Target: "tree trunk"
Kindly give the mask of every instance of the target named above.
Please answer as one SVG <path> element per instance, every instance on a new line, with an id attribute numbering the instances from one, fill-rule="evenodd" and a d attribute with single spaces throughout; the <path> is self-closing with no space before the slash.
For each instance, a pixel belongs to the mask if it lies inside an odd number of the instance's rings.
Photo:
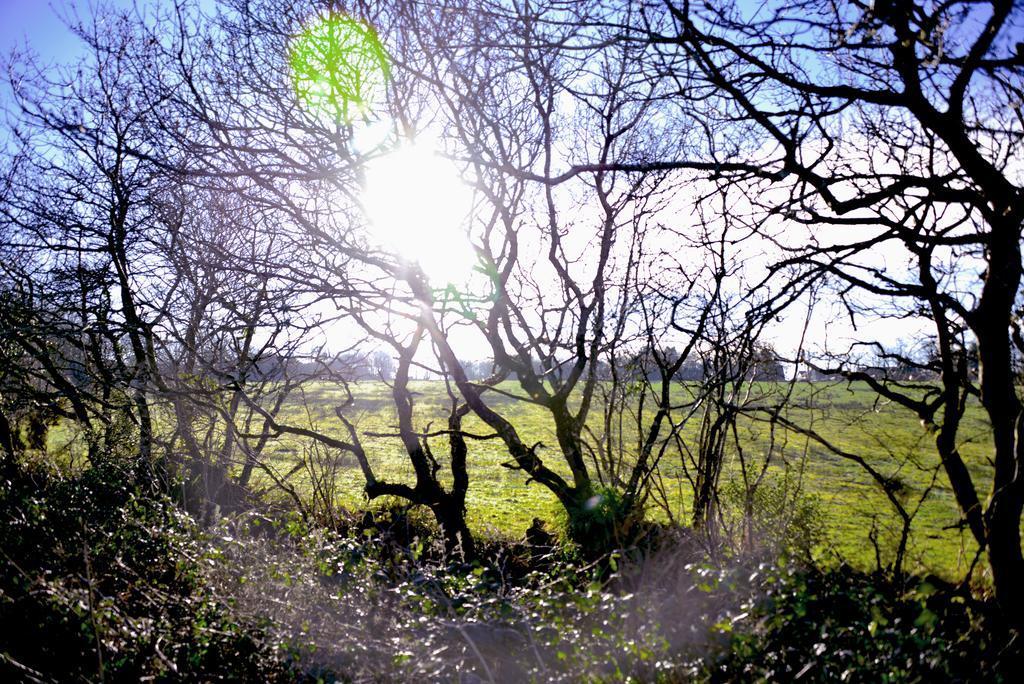
<path id="1" fill-rule="evenodd" d="M 0 410 L 0 447 L 3 451 L 2 458 L 2 468 L 0 471 L 5 478 L 12 479 L 17 472 L 17 451 L 15 445 L 14 431 L 12 426 L 4 413 Z"/>
<path id="2" fill-rule="evenodd" d="M 1020 526 L 1024 495 L 1020 470 L 1024 456 L 1021 400 L 1018 396 L 1009 332 L 1012 314 L 1021 280 L 1020 220 L 1011 219 L 992 224 L 989 266 L 980 298 L 971 323 L 978 342 L 981 400 L 991 422 L 994 447 L 993 488 L 986 514 L 986 540 L 997 600 L 1005 617 L 1018 630 L 1024 629 L 1024 560 L 1021 549 Z"/>
<path id="3" fill-rule="evenodd" d="M 478 558 L 474 540 L 465 520 L 464 510 L 461 505 L 451 501 L 445 501 L 430 508 L 442 530 L 446 553 L 451 557 L 460 558 L 467 563 L 471 563 Z"/>
<path id="4" fill-rule="evenodd" d="M 1022 502 L 1018 486 L 1014 485 L 993 495 L 987 515 L 988 553 L 997 600 L 1004 618 L 1010 626 L 1019 632 L 1024 633 L 1024 556 L 1021 549 L 1020 522 L 1022 513 Z"/>

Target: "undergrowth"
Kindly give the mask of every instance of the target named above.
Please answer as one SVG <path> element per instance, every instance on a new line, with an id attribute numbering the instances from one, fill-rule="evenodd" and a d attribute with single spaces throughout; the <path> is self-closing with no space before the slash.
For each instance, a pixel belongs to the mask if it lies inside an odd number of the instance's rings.
<path id="1" fill-rule="evenodd" d="M 0 681 L 71 681 L 212 680 L 287 681 L 293 679 L 290 669 L 270 652 L 259 632 L 231 618 L 225 605 L 211 593 L 203 575 L 205 546 L 190 519 L 171 501 L 135 490 L 129 474 L 115 465 L 93 468 L 74 478 L 65 478 L 38 467 L 5 483 L 0 492 L 0 547 L 3 553 L 0 580 Z"/>
<path id="2" fill-rule="evenodd" d="M 876 573 L 866 573 L 844 566 L 826 571 L 803 568 L 773 569 L 745 611 L 730 623 L 716 626 L 731 637 L 704 656 L 700 678 L 712 681 L 901 682 L 1014 682 L 1020 666 L 1020 645 L 1002 625 L 994 606 L 936 578 L 904 577 L 899 579 Z"/>
<path id="3" fill-rule="evenodd" d="M 862 573 L 845 567 L 820 570 L 805 564 L 766 562 L 764 554 L 708 558 L 705 547 L 687 530 L 664 530 L 642 550 L 620 550 L 590 562 L 567 547 L 493 538 L 479 540 L 483 561 L 472 565 L 447 558 L 429 519 L 399 507 L 346 517 L 331 530 L 287 514 L 249 513 L 202 531 L 172 501 L 136 490 L 125 473 L 110 465 L 67 479 L 37 468 L 6 484 L 1 493 L 0 678 L 6 681 L 471 681 L 522 682 L 856 681 L 863 682 L 1008 681 L 1019 647 L 1002 627 L 990 603 L 940 581 Z"/>

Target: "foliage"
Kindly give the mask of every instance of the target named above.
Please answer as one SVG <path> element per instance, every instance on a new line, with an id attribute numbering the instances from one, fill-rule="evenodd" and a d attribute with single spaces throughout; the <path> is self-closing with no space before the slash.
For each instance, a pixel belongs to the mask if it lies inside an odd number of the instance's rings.
<path id="1" fill-rule="evenodd" d="M 730 480 L 721 487 L 720 497 L 723 501 L 724 531 L 727 537 L 726 544 L 732 549 L 745 555 L 771 561 L 782 558 L 793 559 L 807 563 L 811 562 L 826 539 L 822 508 L 815 499 L 786 482 L 767 481 L 752 490 L 745 490 L 736 480 Z"/>
<path id="2" fill-rule="evenodd" d="M 632 505 L 622 493 L 611 487 L 594 487 L 593 494 L 572 511 L 561 513 L 560 517 L 566 538 L 575 542 L 591 557 L 599 556 L 623 547 L 633 545 L 640 534 L 643 511 Z"/>
<path id="3" fill-rule="evenodd" d="M 229 619 L 224 607 L 206 590 L 201 571 L 205 550 L 191 521 L 172 502 L 143 495 L 135 490 L 127 473 L 112 465 L 90 469 L 74 479 L 63 479 L 41 469 L 20 474 L 0 491 L 0 548 L 4 549 L 0 578 L 0 674 L 9 680 L 74 681 L 100 679 L 134 681 L 149 677 L 164 680 L 203 681 L 229 679 L 277 681 L 291 679 L 286 667 L 270 658 L 257 632 Z"/>
<path id="4" fill-rule="evenodd" d="M 970 594 L 932 578 L 908 578 L 901 582 L 880 574 L 866 574 L 845 566 L 831 571 L 785 569 L 771 574 L 763 585 L 764 593 L 743 615 L 742 627 L 722 623 L 718 628 L 732 635 L 722 651 L 705 662 L 702 675 L 712 681 L 778 681 L 863 682 L 1012 681 L 1011 670 L 1020 659 L 1020 649 L 997 619 L 992 603 L 977 602 Z"/>
<path id="5" fill-rule="evenodd" d="M 269 532 L 262 540 L 237 529 L 223 534 L 222 556 L 210 575 L 219 595 L 228 597 L 237 612 L 262 622 L 302 676 L 368 681 L 453 681 L 459 677 L 495 681 L 618 681 L 631 676 L 646 680 L 687 665 L 703 645 L 709 626 L 720 620 L 724 601 L 733 597 L 694 590 L 707 573 L 681 545 L 639 562 L 615 556 L 588 565 L 558 551 L 541 561 L 532 560 L 524 544 L 492 539 L 482 545 L 484 562 L 471 565 L 447 561 L 437 537 L 406 536 L 412 528 L 400 516 L 368 527 L 362 521 L 344 534 L 308 529 L 282 521 L 252 519 L 243 526 Z M 739 593 L 743 581 L 730 584 Z"/>
<path id="6" fill-rule="evenodd" d="M 0 531 L 5 557 L 0 608 L 2 671 L 13 679 L 98 679 L 131 680 L 148 677 L 165 680 L 449 681 L 461 676 L 496 681 L 657 681 L 789 679 L 801 672 L 817 680 L 876 681 L 970 680 L 977 672 L 1001 672 L 1010 658 L 990 606 L 934 580 L 897 581 L 844 568 L 828 572 L 791 568 L 737 555 L 723 564 L 709 563 L 694 535 L 665 536 L 658 548 L 626 555 L 617 552 L 587 564 L 557 548 L 539 558 L 526 543 L 491 537 L 480 541 L 480 563 L 468 564 L 449 558 L 431 518 L 394 505 L 346 518 L 336 532 L 312 525 L 293 514 L 241 516 L 204 536 L 171 502 L 139 496 L 123 470 L 107 465 L 66 480 L 37 469 L 12 481 L 2 494 L 5 513 Z"/>
<path id="7" fill-rule="evenodd" d="M 709 562 L 691 535 L 679 535 L 658 550 L 630 557 L 614 554 L 590 565 L 558 552 L 541 564 L 531 561 L 522 545 L 494 539 L 482 544 L 482 564 L 447 563 L 438 538 L 416 535 L 417 524 L 398 513 L 368 527 L 363 520 L 341 534 L 265 519 L 255 528 L 275 531 L 260 541 L 237 530 L 224 535 L 223 554 L 213 571 L 213 584 L 242 613 L 262 622 L 302 676 L 359 681 L 477 681 L 714 681 L 791 680 L 799 673 L 813 681 L 972 681 L 1005 672 L 1011 657 L 1006 632 L 994 619 L 992 602 L 980 602 L 936 579 L 893 578 L 840 568 L 826 571 L 736 557 L 723 564 Z"/>

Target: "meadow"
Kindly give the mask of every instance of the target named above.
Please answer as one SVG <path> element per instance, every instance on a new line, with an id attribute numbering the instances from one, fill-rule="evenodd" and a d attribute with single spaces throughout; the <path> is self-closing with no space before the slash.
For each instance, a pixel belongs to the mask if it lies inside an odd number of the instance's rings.
<path id="1" fill-rule="evenodd" d="M 804 383 L 796 386 L 785 416 L 791 423 L 810 428 L 840 450 L 857 455 L 886 477 L 912 519 L 906 568 L 959 580 L 970 566 L 977 548 L 961 524 L 956 504 L 935 453 L 934 438 L 907 409 L 878 398 L 865 384 Z M 796 500 L 819 534 L 812 539 L 815 558 L 826 563 L 847 562 L 866 569 L 891 559 L 900 528 L 899 519 L 881 486 L 858 464 L 797 433 L 742 417 L 737 426 L 738 448 L 730 446 L 722 475 L 722 500 L 727 511 L 739 504 L 744 462 L 751 477 L 763 468 L 761 530 L 770 533 L 778 522 L 771 519 L 793 508 L 772 499 Z M 536 516 L 557 529 L 560 509 L 552 494 L 536 483 L 527 486 L 525 474 L 500 466 L 510 459 L 500 440 L 469 440 L 470 487 L 467 502 L 468 521 L 474 532 L 520 538 Z M 397 436 L 369 436 L 365 433 L 395 433 L 395 414 L 386 383 L 366 381 L 351 385 L 355 402 L 346 412 L 360 432 L 366 450 L 380 479 L 412 483 L 412 471 Z M 657 493 L 647 504 L 647 516 L 655 520 L 689 522 L 692 492 L 684 450 L 695 445 L 699 421 L 693 418 L 681 429 L 683 449 L 668 448 L 660 464 Z M 341 437 L 344 431 L 333 410 L 345 398 L 342 388 L 318 382 L 291 396 L 281 420 Z M 553 425 L 540 407 L 495 394 L 490 401 L 511 420 L 527 443 L 542 442 L 540 453 L 550 467 L 567 472 L 557 449 Z M 968 408 L 958 442 L 984 501 L 993 471 L 987 459 L 990 438 L 984 413 L 976 403 Z M 284 435 L 268 447 L 265 460 L 280 474 L 291 473 L 289 481 L 300 493 L 310 489 L 309 471 L 294 466 L 308 453 L 308 442 Z M 348 509 L 366 508 L 362 476 L 351 454 L 333 454 L 329 460 L 338 468 L 329 484 L 335 504 Z M 416 428 L 443 426 L 449 402 L 441 382 L 421 381 L 412 383 L 416 398 Z M 756 383 L 752 393 L 767 397 L 785 388 L 773 383 Z M 439 438 L 430 441 L 445 476 L 445 441 Z M 489 431 L 472 415 L 465 420 L 464 430 L 482 434 Z M 593 411 L 591 422 L 597 431 L 600 413 Z M 500 388 L 515 393 L 514 382 Z"/>

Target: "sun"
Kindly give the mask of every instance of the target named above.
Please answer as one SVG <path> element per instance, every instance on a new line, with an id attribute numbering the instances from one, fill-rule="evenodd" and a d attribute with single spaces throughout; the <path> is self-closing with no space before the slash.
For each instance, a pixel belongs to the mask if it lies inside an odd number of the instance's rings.
<path id="1" fill-rule="evenodd" d="M 472 204 L 472 191 L 462 180 L 458 170 L 452 162 L 438 155 L 430 145 L 419 142 L 405 142 L 394 150 L 371 161 L 366 169 L 363 203 L 372 240 L 407 263 L 418 265 L 434 288 L 466 284 L 479 262 L 468 235 L 468 227 Z"/>

